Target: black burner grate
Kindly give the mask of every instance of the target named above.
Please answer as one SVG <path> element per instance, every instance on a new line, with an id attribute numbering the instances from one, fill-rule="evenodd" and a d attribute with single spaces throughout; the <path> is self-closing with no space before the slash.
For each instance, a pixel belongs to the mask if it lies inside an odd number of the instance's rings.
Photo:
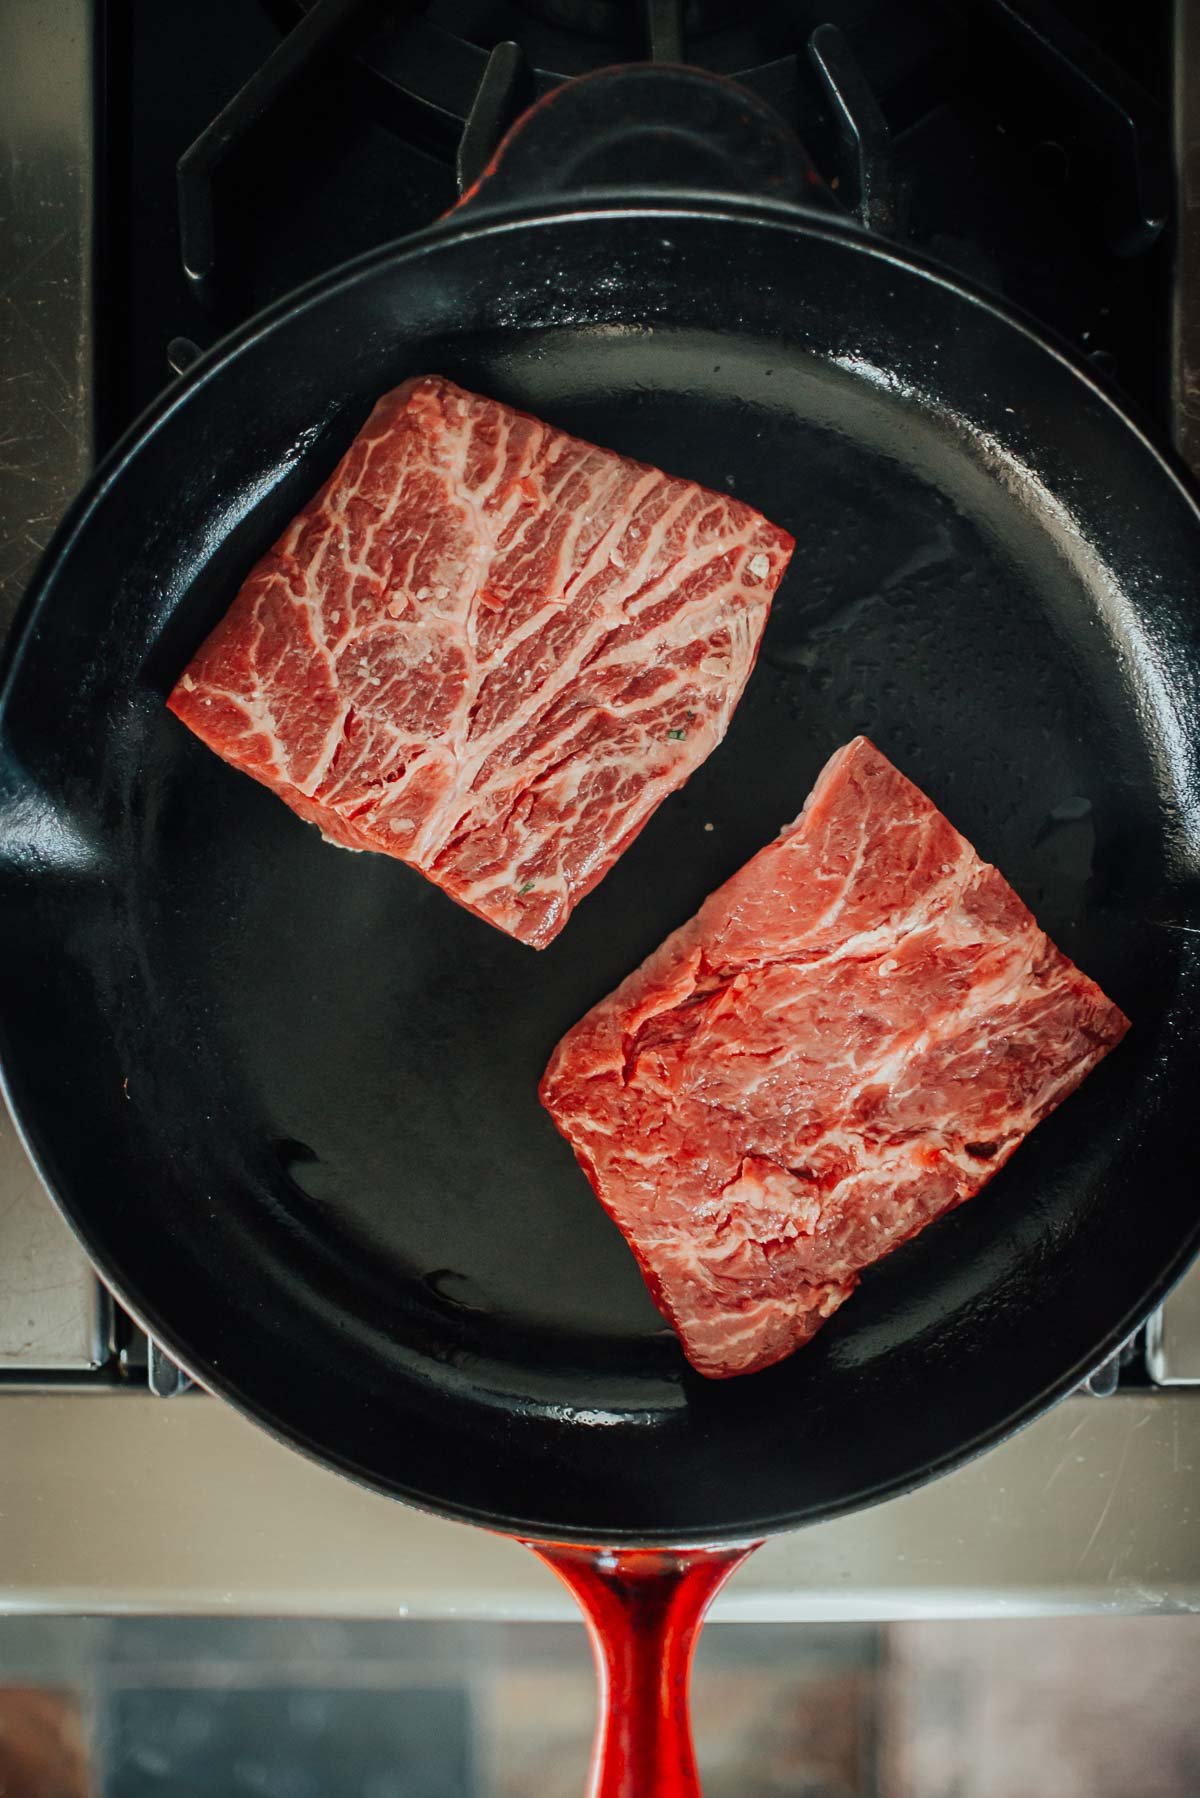
<path id="1" fill-rule="evenodd" d="M 204 344 L 263 304 L 351 256 L 432 222 L 478 174 L 512 116 L 567 75 L 623 57 L 669 56 L 675 38 L 690 60 L 739 77 L 795 128 L 820 172 L 848 206 L 1053 325 L 1150 412 L 1166 410 L 1170 245 L 1160 235 L 1167 180 L 1165 114 L 1172 81 L 1165 22 L 1107 30 L 1103 49 L 1038 0 L 781 0 L 768 6 L 661 0 L 326 0 L 306 10 L 297 0 L 207 0 L 203 32 L 186 0 L 134 0 L 109 8 L 106 59 L 110 125 L 98 209 L 107 229 L 103 438 L 120 428 L 161 383 L 167 341 L 181 335 Z M 314 34 L 273 98 L 263 68 L 298 19 Z M 174 164 L 201 139 L 185 171 L 188 283 L 178 264 Z M 250 79 L 255 89 L 204 134 Z"/>

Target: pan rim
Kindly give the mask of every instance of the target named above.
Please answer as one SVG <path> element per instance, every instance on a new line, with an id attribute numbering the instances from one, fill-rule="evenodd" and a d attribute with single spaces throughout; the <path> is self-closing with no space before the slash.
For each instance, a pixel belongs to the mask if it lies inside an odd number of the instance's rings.
<path id="1" fill-rule="evenodd" d="M 402 265 L 470 240 L 545 227 L 621 217 L 639 221 L 717 220 L 835 242 L 946 289 L 1052 357 L 1138 441 L 1200 524 L 1200 502 L 1184 473 L 1130 408 L 1104 386 L 1078 357 L 1034 319 L 919 255 L 870 237 L 856 224 L 782 205 L 710 195 L 656 196 L 652 202 L 631 203 L 627 194 L 601 195 L 546 204 L 467 210 L 413 237 L 379 247 L 309 282 L 256 315 L 206 353 L 183 378 L 169 385 L 112 447 L 71 505 L 34 573 L 10 630 L 0 677 L 0 757 L 9 695 L 18 675 L 23 649 L 75 544 L 126 467 L 148 450 L 161 426 L 196 393 L 276 328 L 388 266 Z M 188 1374 L 281 1442 L 360 1484 L 435 1514 L 540 1541 L 596 1541 L 587 1528 L 521 1520 L 454 1503 L 370 1471 L 358 1461 L 331 1451 L 260 1404 L 206 1357 L 176 1352 L 169 1325 L 160 1328 L 155 1304 L 126 1289 L 89 1242 L 90 1233 L 48 1177 L 13 1098 L 7 1028 L 0 1022 L 0 1089 L 10 1103 L 18 1135 L 50 1197 L 123 1307 Z M 833 1501 L 704 1530 L 703 1543 L 739 1541 L 841 1516 L 911 1491 L 999 1444 L 1075 1388 L 1091 1369 L 1108 1357 L 1161 1301 L 1200 1249 L 1200 1214 L 1193 1229 L 1150 1288 L 1111 1329 L 1098 1349 L 1043 1386 L 1034 1398 L 914 1473 L 880 1481 Z M 679 1534 L 631 1527 L 603 1531 L 605 1542 L 679 1545 Z"/>

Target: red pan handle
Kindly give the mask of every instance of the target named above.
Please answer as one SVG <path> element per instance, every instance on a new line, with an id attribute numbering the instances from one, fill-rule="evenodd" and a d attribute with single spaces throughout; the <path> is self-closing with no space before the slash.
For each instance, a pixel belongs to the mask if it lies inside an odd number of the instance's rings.
<path id="1" fill-rule="evenodd" d="M 599 1711 L 587 1798 L 701 1798 L 690 1724 L 688 1688 L 692 1658 L 708 1606 L 718 1590 L 758 1544 L 712 1549 L 651 1550 L 595 1548 L 529 1543 L 569 1589 L 582 1610 L 592 1642 L 599 1683 Z"/>

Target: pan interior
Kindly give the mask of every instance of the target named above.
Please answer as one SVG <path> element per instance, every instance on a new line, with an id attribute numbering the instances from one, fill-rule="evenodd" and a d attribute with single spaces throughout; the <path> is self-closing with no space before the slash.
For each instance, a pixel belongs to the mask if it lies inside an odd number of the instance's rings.
<path id="1" fill-rule="evenodd" d="M 172 564 L 153 554 L 149 493 L 113 493 L 121 531 L 143 546 L 116 581 L 127 630 L 85 724 L 89 749 L 42 757 L 28 697 L 38 646 L 16 670 L 9 749 L 83 845 L 42 872 L 38 903 L 18 906 L 24 968 L 38 960 L 42 1021 L 31 1018 L 34 978 L 7 956 L 12 1089 L 51 1176 L 93 1246 L 184 1357 L 279 1428 L 382 1484 L 445 1506 L 560 1532 L 726 1532 L 755 1517 L 836 1508 L 873 1485 L 861 1442 L 885 1407 L 959 1406 L 957 1425 L 917 1420 L 884 1458 L 893 1481 L 974 1432 L 964 1419 L 974 1380 L 996 1384 L 983 1424 L 1037 1386 L 1028 1332 L 1044 1332 L 1054 1283 L 1093 1268 L 1086 1318 L 1060 1332 L 1067 1357 L 1119 1321 L 1126 1288 L 1086 1248 L 1121 1240 L 1111 1209 L 1130 1206 L 1120 1172 L 1152 1133 L 1187 941 L 1170 704 L 1130 585 L 1013 445 L 907 384 L 899 352 L 887 360 L 830 320 L 825 338 L 775 322 L 614 317 L 503 319 L 376 346 L 340 390 L 332 364 L 307 438 L 256 424 L 256 448 L 233 444 L 228 509 L 200 542 L 200 511 L 182 475 L 183 549 Z M 568 430 L 744 498 L 794 533 L 799 545 L 727 742 L 654 819 L 546 953 L 533 953 L 469 916 L 403 865 L 330 847 L 267 792 L 223 766 L 162 709 L 162 694 L 249 566 L 334 462 L 378 391 L 425 368 L 521 406 Z M 826 756 L 859 731 L 867 733 L 1007 875 L 1054 938 L 1134 1016 L 1134 1035 L 975 1202 L 876 1269 L 812 1348 L 771 1374 L 715 1388 L 689 1374 L 625 1247 L 536 1099 L 537 1080 L 557 1038 L 796 813 Z M 90 576 L 77 557 L 60 571 L 45 630 L 94 603 L 71 590 Z M 37 1094 L 71 1094 L 79 1141 L 48 1140 Z M 700 1478 L 714 1430 L 724 1454 L 707 1493 Z M 77 1040 L 52 1050 L 54 1020 L 78 1019 Z M 200 429 L 188 454 L 214 452 Z"/>
<path id="2" fill-rule="evenodd" d="M 567 331 L 477 354 L 438 369 L 594 440 L 743 496 L 797 535 L 796 565 L 777 601 L 760 663 L 728 740 L 682 792 L 671 799 L 549 951 L 536 954 L 465 914 L 408 869 L 332 849 L 267 794 L 223 767 L 168 718 L 154 721 L 152 760 L 162 793 L 137 844 L 139 927 L 155 988 L 181 1005 L 181 1022 L 208 1039 L 227 1089 L 245 1095 L 241 1152 L 276 1205 L 401 1310 L 410 1298 L 439 1308 L 444 1335 L 511 1366 L 517 1325 L 530 1370 L 512 1366 L 518 1388 L 570 1345 L 604 1385 L 604 1369 L 640 1357 L 662 1328 L 627 1251 L 536 1101 L 536 1083 L 557 1038 L 797 811 L 826 755 L 860 730 L 874 738 L 1006 872 L 1065 948 L 1094 969 L 1106 958 L 1091 895 L 1106 799 L 1079 739 L 1108 743 L 1129 719 L 1094 716 L 1094 699 L 1061 649 L 1080 601 L 1075 582 L 1052 554 L 1031 558 L 1023 518 L 931 433 L 925 471 L 912 471 L 914 424 L 854 377 L 773 357 L 769 348 L 683 333 L 628 340 Z"/>

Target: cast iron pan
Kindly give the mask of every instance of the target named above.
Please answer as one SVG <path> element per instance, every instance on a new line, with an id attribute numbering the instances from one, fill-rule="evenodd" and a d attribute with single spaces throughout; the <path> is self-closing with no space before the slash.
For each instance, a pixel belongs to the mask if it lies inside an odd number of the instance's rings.
<path id="1" fill-rule="evenodd" d="M 935 269 L 820 210 L 800 152 L 756 101 L 696 75 L 714 118 L 732 93 L 734 158 L 771 198 L 615 191 L 638 120 L 660 118 L 662 72 L 641 69 L 575 83 L 520 126 L 490 186 L 434 231 L 367 256 L 272 308 L 204 358 L 121 443 L 72 510 L 36 577 L 9 662 L 0 715 L 0 998 L 6 1088 L 38 1167 L 108 1281 L 181 1365 L 281 1437 L 358 1479 L 424 1507 L 542 1540 L 621 1544 L 738 1541 L 885 1498 L 964 1460 L 1067 1391 L 1138 1323 L 1197 1249 L 1200 646 L 1196 602 L 1198 510 L 1163 456 L 1094 380 L 1030 325 Z M 749 500 L 800 543 L 728 741 L 656 817 L 547 953 L 535 954 L 469 916 L 400 864 L 332 849 L 266 791 L 222 765 L 164 710 L 164 693 L 256 559 L 330 470 L 383 390 L 426 370 L 527 408 L 557 425 Z M 831 750 L 866 731 L 1012 881 L 1050 933 L 1133 1017 L 1132 1035 L 976 1200 L 879 1266 L 811 1347 L 764 1375 L 713 1385 L 692 1374 L 534 1089 L 558 1036 L 790 818 Z M 610 83 L 592 161 L 563 154 L 597 81 Z M 592 193 L 518 198 L 538 170 Z M 659 146 L 673 181 L 686 175 L 687 141 Z"/>

